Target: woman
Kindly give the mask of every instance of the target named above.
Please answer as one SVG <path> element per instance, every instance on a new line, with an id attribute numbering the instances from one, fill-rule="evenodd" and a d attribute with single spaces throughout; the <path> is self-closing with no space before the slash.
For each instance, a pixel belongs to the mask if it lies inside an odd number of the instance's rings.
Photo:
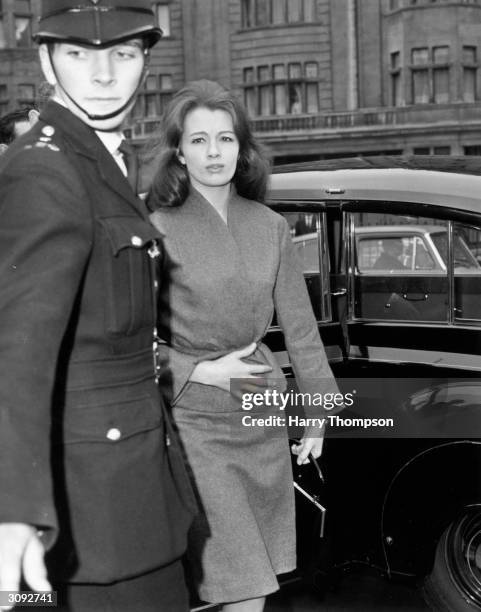
<path id="1" fill-rule="evenodd" d="M 292 476 L 285 432 L 266 435 L 263 428 L 241 426 L 241 405 L 230 391 L 230 378 L 248 379 L 250 388 L 283 386 L 284 377 L 271 352 L 262 342 L 275 309 L 297 377 L 317 381 L 317 392 L 321 379 L 335 387 L 313 315 L 302 273 L 297 266 L 287 221 L 263 205 L 269 168 L 252 136 L 244 107 L 227 91 L 211 81 L 198 81 L 185 86 L 172 100 L 164 115 L 158 168 L 148 200 L 153 212 L 151 219 L 164 238 L 166 252 L 159 331 L 169 369 L 173 411 L 203 509 L 191 532 L 190 553 L 201 599 L 224 604 L 224 611 L 262 611 L 266 595 L 278 589 L 276 575 L 295 569 L 295 533 Z M 293 449 L 300 463 L 308 462 L 309 453 L 318 458 L 322 450 L 322 437 L 304 437 Z"/>

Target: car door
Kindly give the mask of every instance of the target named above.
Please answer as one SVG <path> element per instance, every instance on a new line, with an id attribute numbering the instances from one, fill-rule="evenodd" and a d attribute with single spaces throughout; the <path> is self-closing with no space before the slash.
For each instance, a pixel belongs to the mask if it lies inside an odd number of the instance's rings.
<path id="1" fill-rule="evenodd" d="M 347 353 L 345 324 L 347 308 L 344 251 L 341 247 L 342 236 L 341 229 L 341 214 L 339 206 L 329 207 L 322 201 L 301 202 L 295 201 L 278 201 L 270 203 L 271 207 L 285 218 L 289 226 L 293 242 L 302 268 L 313 310 L 330 363 L 342 362 Z M 290 365 L 282 333 L 275 318 L 265 340 L 283 367 L 289 372 Z"/>
<path id="2" fill-rule="evenodd" d="M 470 220 L 464 221 L 453 213 L 454 218 L 449 218 L 449 213 L 431 207 L 429 216 L 421 204 L 406 204 L 395 206 L 389 202 L 350 202 L 343 205 L 345 234 L 350 246 L 348 265 L 348 323 L 351 359 L 366 359 L 383 362 L 419 364 L 461 368 L 481 369 L 481 267 L 475 255 L 480 252 L 481 238 L 480 226 Z M 387 249 L 389 242 L 398 241 L 402 246 L 397 266 L 385 257 L 383 265 L 375 266 L 376 262 Z"/>

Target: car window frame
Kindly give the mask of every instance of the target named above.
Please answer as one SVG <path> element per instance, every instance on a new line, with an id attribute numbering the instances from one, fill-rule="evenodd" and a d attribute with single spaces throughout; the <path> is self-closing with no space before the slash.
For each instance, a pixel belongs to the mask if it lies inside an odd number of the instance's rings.
<path id="1" fill-rule="evenodd" d="M 319 279 L 321 290 L 321 303 L 317 305 L 323 318 L 318 318 L 314 310 L 314 314 L 317 325 L 327 325 L 333 322 L 332 295 L 330 283 L 331 266 L 327 230 L 327 208 L 324 200 L 312 200 L 306 201 L 296 200 L 280 200 L 276 199 L 267 201 L 267 205 L 275 212 L 281 215 L 285 219 L 285 214 L 300 214 L 304 213 L 309 214 L 319 215 L 319 222 L 316 229 L 317 237 L 317 246 L 319 261 Z M 269 330 L 275 331 L 281 328 L 277 325 L 270 325 Z M 304 270 L 302 275 L 305 277 Z"/>
<path id="2" fill-rule="evenodd" d="M 481 319 L 464 319 L 456 316 L 455 285 L 455 269 L 454 236 L 456 224 L 464 224 L 481 230 L 481 216 L 473 213 L 447 207 L 438 208 L 435 204 L 426 205 L 421 202 L 394 202 L 383 200 L 345 200 L 339 203 L 342 209 L 343 225 L 343 230 L 349 246 L 347 250 L 347 266 L 346 273 L 348 293 L 348 322 L 363 323 L 380 323 L 411 326 L 439 325 L 456 327 L 465 326 L 481 326 Z M 448 302 L 446 320 L 435 321 L 390 319 L 378 319 L 363 317 L 356 317 L 355 312 L 355 282 L 357 270 L 355 253 L 356 254 L 354 214 L 361 212 L 385 212 L 392 214 L 406 215 L 410 214 L 426 218 L 446 221 L 447 225 L 448 258 L 446 274 L 448 290 L 447 295 Z M 420 274 L 412 274 L 412 276 L 422 276 L 423 270 Z"/>

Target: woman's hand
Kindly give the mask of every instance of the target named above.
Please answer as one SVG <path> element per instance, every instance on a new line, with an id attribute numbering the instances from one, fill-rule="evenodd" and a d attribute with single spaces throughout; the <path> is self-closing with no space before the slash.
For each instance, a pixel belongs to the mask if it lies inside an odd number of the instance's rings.
<path id="1" fill-rule="evenodd" d="M 324 440 L 324 436 L 312 437 L 304 437 L 300 440 L 299 444 L 292 444 L 291 449 L 292 453 L 297 456 L 297 464 L 301 465 L 309 463 L 309 455 L 311 454 L 316 459 L 320 457 L 322 453 Z"/>
<path id="2" fill-rule="evenodd" d="M 190 377 L 189 381 L 217 387 L 225 391 L 230 392 L 231 379 L 249 379 L 250 382 L 249 387 L 258 388 L 265 388 L 268 381 L 258 376 L 272 371 L 272 367 L 268 365 L 246 363 L 242 360 L 253 354 L 257 347 L 256 343 L 252 343 L 245 348 L 231 352 L 224 356 L 214 360 L 203 361 L 196 365 Z"/>

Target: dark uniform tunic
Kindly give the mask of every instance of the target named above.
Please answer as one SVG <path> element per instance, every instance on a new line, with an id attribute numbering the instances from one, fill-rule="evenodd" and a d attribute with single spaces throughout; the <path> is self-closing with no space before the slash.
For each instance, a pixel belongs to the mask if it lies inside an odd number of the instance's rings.
<path id="1" fill-rule="evenodd" d="M 2 371 L 0 386 L 0 522 L 25 522 L 45 530 L 50 578 L 54 581 L 106 583 L 141 574 L 171 562 L 183 554 L 192 513 L 191 495 L 153 375 L 152 340 L 154 323 L 153 258 L 158 235 L 146 217 L 142 202 L 135 196 L 122 172 L 93 130 L 64 108 L 51 101 L 32 130 L 14 144 L 0 160 L 0 360 Z"/>

